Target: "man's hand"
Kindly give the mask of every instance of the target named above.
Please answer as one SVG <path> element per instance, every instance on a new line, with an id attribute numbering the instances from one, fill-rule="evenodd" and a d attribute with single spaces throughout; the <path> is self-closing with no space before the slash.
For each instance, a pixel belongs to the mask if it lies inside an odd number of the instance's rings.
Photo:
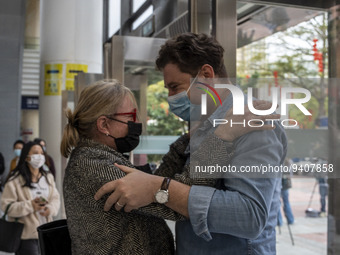
<path id="1" fill-rule="evenodd" d="M 95 200 L 98 200 L 103 197 L 104 194 L 112 193 L 106 201 L 104 207 L 104 211 L 109 211 L 112 206 L 115 205 L 115 209 L 119 211 L 124 207 L 124 211 L 129 212 L 132 210 L 142 207 L 154 202 L 154 195 L 160 187 L 163 179 L 162 177 L 151 175 L 135 169 L 125 166 L 116 164 L 114 165 L 123 171 L 128 175 L 120 179 L 109 182 L 105 184 L 99 189 L 95 195 Z"/>

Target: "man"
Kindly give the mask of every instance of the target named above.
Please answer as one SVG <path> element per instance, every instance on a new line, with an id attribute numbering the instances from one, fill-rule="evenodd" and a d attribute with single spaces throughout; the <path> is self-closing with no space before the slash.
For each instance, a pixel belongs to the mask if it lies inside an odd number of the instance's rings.
<path id="1" fill-rule="evenodd" d="M 163 203 L 191 220 L 176 222 L 176 244 L 177 254 L 205 254 L 256 254 L 260 255 L 276 253 L 275 246 L 275 229 L 280 201 L 279 203 L 281 178 L 250 178 L 246 176 L 235 178 L 220 178 L 215 187 L 199 186 L 189 186 L 172 180 L 169 184 L 163 177 L 149 175 L 123 167 L 119 167 L 128 174 L 124 178 L 104 185 L 95 196 L 97 200 L 106 193 L 114 191 L 107 200 L 104 209 L 108 211 L 113 204 L 118 211 L 122 204 L 127 212 L 154 202 Z M 186 33 L 167 41 L 161 48 L 156 64 L 159 70 L 163 71 L 165 86 L 168 90 L 170 109 L 177 115 L 185 120 L 190 120 L 190 110 L 187 106 L 189 102 L 196 103 L 197 98 L 190 97 L 192 80 L 204 80 L 227 77 L 223 59 L 223 48 L 211 37 L 201 34 Z M 276 129 L 249 133 L 233 141 L 235 150 L 231 166 L 238 170 L 243 166 L 257 166 L 266 165 L 277 166 L 282 164 L 285 157 L 287 142 L 282 126 L 276 125 Z M 190 147 L 190 154 L 200 146 L 200 142 L 209 134 L 217 131 L 213 124 L 213 119 L 222 119 L 232 106 L 232 96 L 227 89 L 216 89 L 224 104 L 217 107 L 208 106 L 209 118 L 205 119 L 191 136 Z M 226 152 L 215 150 L 219 157 L 223 162 Z M 159 194 L 163 191 L 168 191 L 163 193 L 165 199 Z M 189 153 L 187 163 L 189 165 Z"/>

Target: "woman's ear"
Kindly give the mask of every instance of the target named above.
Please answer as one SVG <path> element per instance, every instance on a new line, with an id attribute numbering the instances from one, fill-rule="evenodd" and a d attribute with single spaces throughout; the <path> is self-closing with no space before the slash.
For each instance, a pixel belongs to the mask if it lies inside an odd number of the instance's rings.
<path id="1" fill-rule="evenodd" d="M 202 75 L 206 78 L 215 78 L 215 75 L 214 70 L 212 66 L 208 64 L 204 64 L 201 69 L 201 73 L 200 71 L 201 75 Z"/>
<path id="2" fill-rule="evenodd" d="M 96 122 L 97 130 L 101 133 L 105 134 L 105 135 L 109 133 L 108 126 L 108 119 L 104 116 L 100 116 L 97 120 Z"/>

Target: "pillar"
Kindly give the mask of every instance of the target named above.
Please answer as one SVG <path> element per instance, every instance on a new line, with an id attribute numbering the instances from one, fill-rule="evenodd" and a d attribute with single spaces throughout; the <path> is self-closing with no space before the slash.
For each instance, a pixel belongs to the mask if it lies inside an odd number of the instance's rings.
<path id="1" fill-rule="evenodd" d="M 33 141 L 35 138 L 39 137 L 39 124 L 38 126 L 39 120 L 39 114 L 37 110 L 22 110 L 22 118 L 21 122 L 22 132 L 22 138 L 25 142 L 29 141 Z"/>
<path id="2" fill-rule="evenodd" d="M 60 151 L 60 144 L 63 130 L 62 121 L 64 114 L 62 107 L 62 90 L 72 90 L 72 74 L 69 70 L 76 72 L 81 70 L 92 73 L 102 73 L 102 54 L 103 50 L 102 33 L 103 2 L 96 0 L 41 0 L 41 66 L 39 123 L 40 137 L 46 140 L 49 153 L 54 160 L 56 168 L 56 182 L 58 190 L 62 195 L 62 180 L 64 169 L 62 169 L 62 157 Z M 62 210 L 61 217 L 65 216 Z"/>
<path id="3" fill-rule="evenodd" d="M 334 173 L 329 173 L 329 194 L 328 227 L 328 255 L 340 254 L 340 205 L 339 201 L 340 185 L 340 1 L 336 0 L 334 7 L 330 8 L 329 17 L 329 75 L 330 79 L 328 92 L 329 100 L 329 122 L 328 126 L 329 130 L 329 164 L 333 164 Z"/>

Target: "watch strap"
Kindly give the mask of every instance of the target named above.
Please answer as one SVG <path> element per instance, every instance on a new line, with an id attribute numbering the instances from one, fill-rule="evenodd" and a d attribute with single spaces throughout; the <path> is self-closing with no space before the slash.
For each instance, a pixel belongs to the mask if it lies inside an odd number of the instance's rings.
<path id="1" fill-rule="evenodd" d="M 168 190 L 169 185 L 171 180 L 171 178 L 167 177 L 165 177 L 163 181 L 160 189 L 163 190 Z"/>

